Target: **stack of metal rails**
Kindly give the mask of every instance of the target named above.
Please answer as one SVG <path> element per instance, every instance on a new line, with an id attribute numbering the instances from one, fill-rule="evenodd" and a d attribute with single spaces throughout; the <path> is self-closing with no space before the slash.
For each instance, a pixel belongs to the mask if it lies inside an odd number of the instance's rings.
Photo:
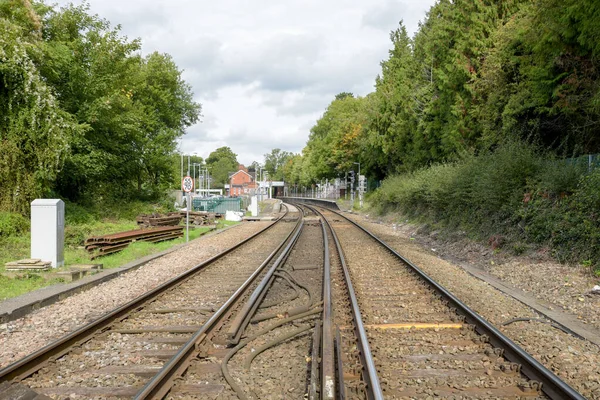
<path id="1" fill-rule="evenodd" d="M 93 253 L 92 259 L 101 256 L 117 252 L 122 250 L 135 241 L 145 241 L 154 243 L 177 238 L 183 236 L 183 226 L 168 226 L 166 227 L 159 227 L 135 230 L 100 236 L 91 237 L 85 240 L 85 248 L 88 252 Z"/>

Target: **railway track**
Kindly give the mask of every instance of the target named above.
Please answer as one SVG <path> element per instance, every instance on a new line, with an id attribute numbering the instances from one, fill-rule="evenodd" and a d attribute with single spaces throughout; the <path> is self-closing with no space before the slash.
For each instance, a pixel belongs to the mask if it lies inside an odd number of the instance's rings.
<path id="1" fill-rule="evenodd" d="M 29 391 L 58 398 L 272 399 L 407 399 L 420 398 L 481 399 L 520 398 L 584 399 L 470 310 L 397 253 L 341 214 L 318 207 L 297 205 L 295 224 L 279 223 L 269 230 L 271 237 L 287 237 L 278 243 L 261 235 L 218 259 L 199 265 L 200 272 L 188 280 L 181 280 L 159 294 L 113 312 L 111 317 L 82 336 L 72 334 L 49 355 L 41 351 L 0 371 L 0 399 L 4 399 L 2 389 Z"/>
<path id="2" fill-rule="evenodd" d="M 301 224 L 301 218 L 287 216 L 287 210 L 275 223 L 244 241 L 142 296 L 0 371 L 0 398 L 13 398 L 22 392 L 51 396 L 55 398 L 88 398 L 131 397 L 144 398 L 143 390 L 147 382 L 153 381 L 174 356 L 203 328 L 216 321 L 250 290 L 267 268 L 281 258 L 284 250 Z M 164 385 L 172 385 L 172 381 L 166 381 Z"/>
<path id="3" fill-rule="evenodd" d="M 383 398 L 402 399 L 425 398 L 528 398 L 583 399 L 580 395 L 416 267 L 357 224 L 338 213 L 324 208 L 319 208 L 319 212 L 327 222 L 336 245 L 338 259 L 335 263 L 340 265 L 342 272 L 334 273 L 334 281 L 345 279 L 347 295 L 337 290 L 335 315 L 339 315 L 340 341 L 343 375 L 352 378 L 340 383 L 343 392 L 353 398 Z M 366 336 L 369 348 L 355 351 Z M 355 314 L 350 325 L 349 313 Z M 355 373 L 362 368 L 360 377 Z"/>

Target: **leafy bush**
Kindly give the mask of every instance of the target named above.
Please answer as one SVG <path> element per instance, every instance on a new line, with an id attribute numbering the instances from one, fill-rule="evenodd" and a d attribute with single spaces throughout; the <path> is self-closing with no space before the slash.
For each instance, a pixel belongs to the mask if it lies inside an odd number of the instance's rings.
<path id="1" fill-rule="evenodd" d="M 85 239 L 91 236 L 95 235 L 93 226 L 90 224 L 76 224 L 72 225 L 65 225 L 65 245 L 72 248 L 83 245 Z"/>
<path id="2" fill-rule="evenodd" d="M 16 236 L 26 232 L 29 230 L 30 224 L 29 220 L 23 216 L 17 213 L 4 212 L 0 212 L 0 237 L 5 237 Z"/>
<path id="3" fill-rule="evenodd" d="M 84 224 L 93 222 L 95 220 L 96 216 L 89 208 L 79 204 L 67 201 L 65 203 L 65 223 L 67 226 L 72 225 Z"/>
<path id="4" fill-rule="evenodd" d="M 373 207 L 382 213 L 393 209 L 398 210 L 410 217 L 437 223 L 450 229 L 459 227 L 468 231 L 472 235 L 486 240 L 495 235 L 500 235 L 512 242 L 511 246 L 519 254 L 531 244 L 550 246 L 555 257 L 561 261 L 587 261 L 596 267 L 600 265 L 600 169 L 590 173 L 586 165 L 574 162 L 569 162 L 541 152 L 534 146 L 515 142 L 505 144 L 492 152 L 477 156 L 468 155 L 459 162 L 435 165 L 413 172 L 394 176 L 385 180 L 380 188 L 370 198 Z"/>
<path id="5" fill-rule="evenodd" d="M 534 147 L 515 144 L 509 144 L 494 152 L 477 157 L 472 155 L 467 156 L 460 162 L 445 164 L 440 164 L 411 173 L 387 179 L 375 196 L 376 201 L 387 207 L 392 203 L 411 216 L 426 214 L 433 219 L 454 224 L 468 223 L 472 225 L 504 223 L 523 200 L 523 194 L 528 183 L 541 167 L 541 159 Z"/>

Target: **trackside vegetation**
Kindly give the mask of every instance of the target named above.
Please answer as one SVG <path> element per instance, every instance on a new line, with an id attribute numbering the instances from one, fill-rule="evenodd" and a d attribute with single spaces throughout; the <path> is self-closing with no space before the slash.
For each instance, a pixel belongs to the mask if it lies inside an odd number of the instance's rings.
<path id="1" fill-rule="evenodd" d="M 141 213 L 170 211 L 174 202 L 165 200 L 167 190 L 177 186 L 180 179 L 180 158 L 175 152 L 178 140 L 200 117 L 201 105 L 193 100 L 191 88 L 182 78 L 182 73 L 170 55 L 157 52 L 143 54 L 140 39 L 129 39 L 120 32 L 121 28 L 90 12 L 88 3 L 59 7 L 48 2 L 29 0 L 0 0 L 0 272 L 4 271 L 4 262 L 30 257 L 30 202 L 36 198 L 62 198 L 66 205 L 65 256 L 67 264 L 91 262 L 82 247 L 85 237 L 135 229 L 135 217 Z M 15 278 L 0 276 L 0 300 L 53 283 L 37 275 Z M 116 266 L 176 244 L 179 240 L 161 244 L 136 243 L 120 254 L 109 256 L 100 261 L 107 267 Z M 193 230 L 192 237 L 199 236 L 200 230 Z M 203 159 L 196 157 L 192 161 L 200 164 Z"/>
<path id="2" fill-rule="evenodd" d="M 554 257 L 563 262 L 572 262 L 586 266 L 600 265 L 600 221 L 597 214 L 600 209 L 600 169 L 591 169 L 586 158 L 565 160 L 541 151 L 536 146 L 519 143 L 509 143 L 491 152 L 475 156 L 467 156 L 453 163 L 443 163 L 387 178 L 379 189 L 368 199 L 371 206 L 378 212 L 400 211 L 405 217 L 444 229 L 456 229 L 468 232 L 471 237 L 485 242 L 494 248 L 504 248 L 519 254 L 532 247 L 549 249 Z"/>
<path id="3" fill-rule="evenodd" d="M 375 79 L 373 92 L 361 97 L 347 92 L 338 93 L 312 128 L 306 145 L 300 154 L 290 154 L 283 168 L 286 182 L 301 188 L 309 188 L 324 179 L 341 178 L 358 163 L 368 179 L 384 183 L 368 200 L 380 212 L 394 212 L 448 229 L 459 227 L 473 237 L 510 247 L 519 252 L 538 245 L 548 249 L 557 259 L 600 268 L 598 216 L 600 212 L 600 172 L 585 163 L 571 160 L 600 153 L 600 4 L 594 0 L 439 0 L 430 9 L 414 36 L 410 37 L 402 22 L 390 34 L 391 45 L 388 58 L 381 62 L 381 72 Z"/>

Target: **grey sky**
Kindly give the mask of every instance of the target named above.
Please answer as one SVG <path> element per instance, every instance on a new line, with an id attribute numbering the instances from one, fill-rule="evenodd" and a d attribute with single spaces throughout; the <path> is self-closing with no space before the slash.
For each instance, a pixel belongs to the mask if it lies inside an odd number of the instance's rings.
<path id="1" fill-rule="evenodd" d="M 157 51 L 171 54 L 203 107 L 203 122 L 189 128 L 182 142 L 184 152 L 205 157 L 218 147 L 229 146 L 238 156 L 238 160 L 247 165 L 255 160 L 262 163 L 264 154 L 277 147 L 287 151 L 299 152 L 305 145 L 310 129 L 337 93 L 344 91 L 363 96 L 372 91 L 376 75 L 380 72 L 380 62 L 387 58 L 390 46 L 389 33 L 402 20 L 412 35 L 435 0 L 258 0 L 250 1 L 234 0 L 208 1 L 173 0 L 88 0 L 92 11 L 107 19 L 114 25 L 121 24 L 123 33 L 131 38 L 141 37 L 144 54 Z M 58 5 L 64 5 L 72 1 L 59 0 Z"/>

